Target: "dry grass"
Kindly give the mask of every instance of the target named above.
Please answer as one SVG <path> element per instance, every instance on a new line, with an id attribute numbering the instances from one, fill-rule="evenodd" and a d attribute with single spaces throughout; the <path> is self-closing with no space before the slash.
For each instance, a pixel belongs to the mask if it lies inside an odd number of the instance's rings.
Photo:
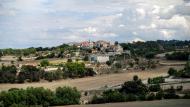
<path id="1" fill-rule="evenodd" d="M 136 102 L 132 102 L 116 103 L 102 104 L 86 105 L 78 105 L 64 106 L 67 107 L 190 107 L 190 100 L 188 99 L 179 99 L 177 100 L 168 100 L 152 101 L 148 101 Z"/>

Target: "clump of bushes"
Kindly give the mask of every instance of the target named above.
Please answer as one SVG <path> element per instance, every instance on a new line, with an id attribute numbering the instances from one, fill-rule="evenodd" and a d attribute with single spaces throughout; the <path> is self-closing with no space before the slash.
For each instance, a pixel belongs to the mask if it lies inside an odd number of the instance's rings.
<path id="1" fill-rule="evenodd" d="M 180 86 L 175 89 L 172 87 L 168 88 L 170 89 L 162 90 L 159 84 L 152 84 L 148 86 L 142 83 L 140 79 L 138 79 L 138 76 L 134 76 L 132 81 L 125 82 L 122 86 L 122 88 L 121 89 L 111 90 L 104 91 L 102 95 L 98 96 L 95 95 L 90 103 L 96 104 L 101 103 L 119 102 L 138 101 L 136 100 L 143 101 L 161 100 L 164 99 L 176 99 L 181 98 L 180 96 L 176 94 L 176 91 L 178 91 L 182 90 L 182 87 Z M 190 98 L 190 94 L 188 93 L 187 93 L 182 97 L 188 99 Z M 159 79 L 160 81 L 160 76 Z"/>
<path id="2" fill-rule="evenodd" d="M 166 54 L 165 57 L 169 60 L 188 60 L 188 58 L 190 54 L 190 52 L 174 52 L 171 54 Z"/>
<path id="3" fill-rule="evenodd" d="M 149 87 L 149 91 L 153 92 L 157 92 L 161 90 L 161 88 L 159 84 L 154 84 L 156 85 L 150 85 Z"/>
<path id="4" fill-rule="evenodd" d="M 168 71 L 169 76 L 173 76 L 177 78 L 190 78 L 190 62 L 188 61 L 185 66 L 184 69 L 179 70 L 177 71 L 176 69 L 172 68 L 171 67 Z"/>
<path id="5" fill-rule="evenodd" d="M 2 106 L 6 107 L 13 106 L 19 107 L 26 106 L 24 107 L 33 106 L 41 106 L 45 107 L 52 106 L 62 105 L 79 104 L 80 102 L 80 98 L 81 96 L 79 91 L 75 88 L 65 87 L 61 87 L 57 88 L 55 92 L 52 91 L 48 89 L 40 88 L 36 88 L 30 87 L 26 89 L 11 89 L 8 91 L 4 91 L 0 93 L 0 101 Z"/>
<path id="6" fill-rule="evenodd" d="M 164 83 L 165 81 L 164 77 L 156 77 L 154 78 L 148 78 L 148 84 L 155 84 Z"/>

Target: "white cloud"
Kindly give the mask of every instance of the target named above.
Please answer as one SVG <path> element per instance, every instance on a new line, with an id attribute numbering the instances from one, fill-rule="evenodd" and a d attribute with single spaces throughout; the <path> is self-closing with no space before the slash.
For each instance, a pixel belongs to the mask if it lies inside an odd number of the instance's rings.
<path id="1" fill-rule="evenodd" d="M 140 16 L 140 18 L 144 18 L 146 14 L 145 10 L 143 8 L 139 8 L 135 10 L 137 11 L 137 12 Z M 138 16 L 137 15 L 137 17 L 138 17 Z"/>
<path id="2" fill-rule="evenodd" d="M 96 33 L 97 29 L 93 27 L 86 27 L 88 28 L 84 28 L 83 31 L 89 33 L 89 34 L 94 33 Z"/>
<path id="3" fill-rule="evenodd" d="M 114 0 L 13 0 L 4 0 L 0 2 L 0 29 L 1 35 L 0 43 L 1 43 L 0 47 L 10 47 L 6 43 L 16 44 L 11 46 L 19 47 L 34 46 L 57 45 L 58 43 L 81 40 L 86 40 L 90 39 L 95 40 L 101 39 L 115 41 L 115 40 L 123 42 L 125 41 L 142 40 L 171 39 L 190 40 L 190 9 L 189 2 L 182 0 Z M 16 43 L 17 39 L 20 43 Z M 6 42 L 9 40 L 11 42 Z"/>
<path id="4" fill-rule="evenodd" d="M 144 40 L 139 38 L 135 38 L 135 39 L 131 41 L 131 43 L 134 42 L 144 42 Z"/>
<path id="5" fill-rule="evenodd" d="M 164 30 L 159 31 L 161 32 L 161 34 L 165 37 L 163 38 L 170 39 L 174 34 L 174 32 L 173 31 L 169 31 L 164 29 Z"/>

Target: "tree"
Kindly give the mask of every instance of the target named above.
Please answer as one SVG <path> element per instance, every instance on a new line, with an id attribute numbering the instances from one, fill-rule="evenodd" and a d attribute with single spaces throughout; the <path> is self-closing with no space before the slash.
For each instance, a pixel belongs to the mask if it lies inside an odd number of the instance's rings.
<path id="1" fill-rule="evenodd" d="M 40 63 L 41 66 L 44 67 L 49 66 L 49 61 L 47 60 L 42 60 Z"/>
<path id="2" fill-rule="evenodd" d="M 169 68 L 168 73 L 170 76 L 174 76 L 177 72 L 177 70 L 173 68 Z"/>
<path id="3" fill-rule="evenodd" d="M 154 52 L 149 52 L 145 54 L 145 56 L 147 59 L 151 59 L 154 58 L 155 54 Z"/>
<path id="4" fill-rule="evenodd" d="M 86 61 L 90 60 L 89 59 L 89 58 L 86 54 L 83 60 Z"/>
<path id="5" fill-rule="evenodd" d="M 118 69 L 122 68 L 122 67 L 121 63 L 115 63 L 115 67 Z"/>
<path id="6" fill-rule="evenodd" d="M 24 78 L 29 80 L 29 82 L 39 81 L 40 79 L 40 69 L 36 68 L 35 66 L 27 65 L 23 65 L 21 68 L 19 75 L 19 77 L 25 76 L 24 77 Z"/>
<path id="7" fill-rule="evenodd" d="M 104 91 L 102 96 L 103 96 L 104 99 L 106 103 L 113 102 L 121 102 L 125 101 L 125 96 L 117 90 L 106 90 L 108 91 Z"/>
<path id="8" fill-rule="evenodd" d="M 0 67 L 0 74 L 1 80 L 0 78 L 0 83 L 9 83 L 7 82 L 14 83 L 16 80 L 16 76 L 17 70 L 16 66 L 12 65 L 13 66 L 5 66 L 3 65 L 1 69 Z"/>
<path id="9" fill-rule="evenodd" d="M 58 87 L 56 90 L 56 94 L 55 92 L 57 99 L 58 97 L 58 104 L 61 105 L 78 104 L 80 103 L 80 97 L 81 97 L 80 93 L 76 88 L 64 87 Z"/>
<path id="10" fill-rule="evenodd" d="M 3 105 L 5 107 L 24 107 L 37 106 L 42 107 L 40 106 L 46 107 L 60 105 L 77 104 L 79 104 L 80 98 L 80 92 L 75 88 L 65 87 L 61 87 L 57 88 L 55 92 L 52 91 L 48 89 L 45 89 L 42 87 L 37 88 L 29 87 L 26 89 L 11 89 L 7 91 L 4 91 L 0 92 L 0 103 L 3 103 L 0 105 Z"/>
<path id="11" fill-rule="evenodd" d="M 77 63 L 69 62 L 65 64 L 64 71 L 64 76 L 73 78 L 74 77 L 84 77 L 86 72 L 84 63 L 80 63 L 76 62 Z"/>
<path id="12" fill-rule="evenodd" d="M 138 81 L 139 79 L 137 75 L 133 76 L 133 81 Z"/>
<path id="13" fill-rule="evenodd" d="M 137 95 L 146 94 L 148 91 L 148 87 L 144 84 L 143 84 L 141 80 L 136 77 L 138 76 L 134 76 L 134 80 L 132 81 L 128 81 L 124 83 L 121 89 L 121 92 L 123 92 L 127 94 L 133 94 Z"/>

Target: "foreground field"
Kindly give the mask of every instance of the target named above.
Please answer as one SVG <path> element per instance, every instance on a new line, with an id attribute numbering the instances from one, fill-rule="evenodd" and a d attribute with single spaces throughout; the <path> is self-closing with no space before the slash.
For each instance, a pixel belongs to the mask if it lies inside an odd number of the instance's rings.
<path id="1" fill-rule="evenodd" d="M 150 101 L 134 102 L 118 103 L 102 104 L 86 105 L 79 105 L 73 106 L 75 105 L 69 106 L 64 106 L 67 107 L 189 107 L 190 105 L 190 100 L 188 99 L 181 99 L 177 100 L 166 100 L 154 101 Z"/>
<path id="2" fill-rule="evenodd" d="M 98 89 L 105 86 L 106 85 L 110 86 L 123 83 L 124 82 L 132 79 L 134 75 L 138 75 L 140 79 L 148 79 L 149 77 L 166 76 L 167 74 L 167 72 L 170 67 L 171 66 L 164 66 L 153 70 L 141 71 L 127 71 L 124 73 L 113 74 L 103 75 L 92 77 L 83 78 L 73 79 L 62 80 L 50 82 L 44 81 L 39 82 L 35 83 L 16 84 L 0 84 L 0 91 L 7 90 L 11 88 L 19 88 L 36 87 L 42 87 L 47 88 L 53 90 L 58 87 L 61 86 L 69 86 L 76 87 L 80 90 L 89 90 Z M 173 67 L 178 69 L 181 68 L 182 68 L 182 66 L 177 66 L 179 67 Z"/>

